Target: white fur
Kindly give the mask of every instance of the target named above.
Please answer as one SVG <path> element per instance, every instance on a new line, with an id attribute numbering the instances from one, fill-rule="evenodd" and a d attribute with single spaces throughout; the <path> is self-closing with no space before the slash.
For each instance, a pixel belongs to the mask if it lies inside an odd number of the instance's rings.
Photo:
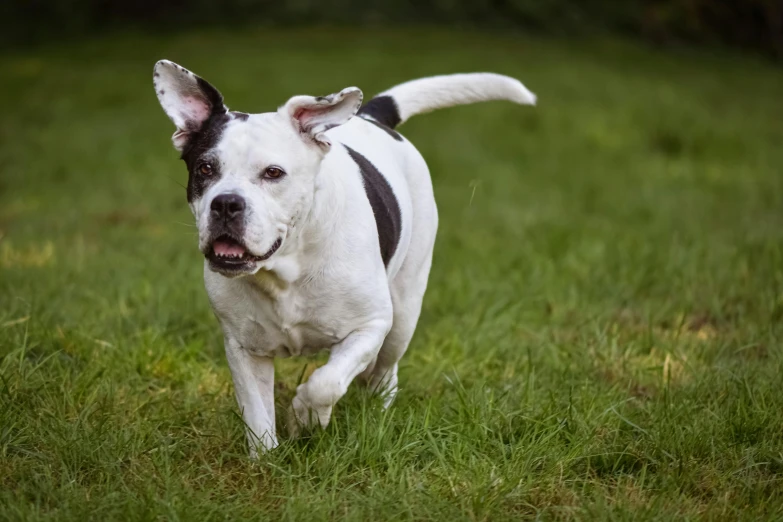
<path id="1" fill-rule="evenodd" d="M 273 358 L 311 354 L 322 349 L 330 350 L 329 360 L 298 388 L 289 415 L 289 427 L 294 434 L 303 426 L 328 424 L 332 409 L 356 377 L 384 395 L 387 407 L 397 392 L 397 363 L 406 350 L 417 323 L 431 263 L 438 220 L 428 167 L 411 142 L 394 140 L 381 128 L 353 115 L 358 108 L 362 93 L 353 87 L 324 98 L 294 97 L 278 111 L 230 121 L 210 157 L 221 166 L 222 178 L 190 205 L 197 220 L 201 251 L 208 249 L 209 204 L 215 196 L 229 192 L 241 195 L 247 201 L 245 246 L 256 256 L 267 251 L 279 236 L 283 244 L 269 259 L 258 261 L 248 274 L 230 278 L 213 271 L 205 261 L 204 276 L 208 297 L 223 329 L 228 362 L 232 373 L 237 400 L 247 425 L 251 454 L 276 446 Z M 396 99 L 403 120 L 414 114 L 444 106 L 481 100 L 502 98 L 529 104 L 535 99 L 518 81 L 498 75 L 481 74 L 431 78 L 409 82 L 386 92 Z M 401 238 L 386 268 L 381 258 L 375 220 L 358 167 L 343 145 L 358 151 L 377 167 L 393 189 L 401 211 Z M 271 164 L 284 168 L 286 177 L 273 183 L 260 180 L 258 173 Z M 179 114 L 179 100 L 160 99 L 167 113 Z"/>
<path id="2" fill-rule="evenodd" d="M 506 100 L 521 104 L 536 105 L 537 97 L 520 82 L 513 78 L 493 73 L 469 73 L 437 76 L 413 80 L 396 86 L 380 94 L 390 96 L 397 102 L 402 124 L 412 116 L 451 106 L 469 104 L 483 101 Z"/>

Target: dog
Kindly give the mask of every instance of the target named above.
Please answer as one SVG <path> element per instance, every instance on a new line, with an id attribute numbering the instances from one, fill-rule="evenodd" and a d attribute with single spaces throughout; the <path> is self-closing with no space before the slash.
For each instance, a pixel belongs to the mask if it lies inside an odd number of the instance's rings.
<path id="1" fill-rule="evenodd" d="M 160 105 L 177 128 L 171 140 L 188 168 L 187 200 L 197 222 L 199 248 L 204 257 L 204 281 L 209 300 L 224 333 L 225 350 L 252 457 L 277 446 L 274 398 L 274 358 L 307 355 L 328 348 L 328 362 L 314 371 L 307 381 L 298 386 L 289 413 L 288 427 L 294 436 L 303 428 L 328 425 L 333 408 L 355 378 L 383 397 L 384 408 L 390 405 L 398 391 L 398 364 L 415 332 L 429 275 L 439 220 L 428 166 L 416 148 L 394 129 L 410 117 L 441 108 L 489 100 L 505 100 L 534 106 L 537 97 L 516 79 L 493 73 L 456 74 L 418 79 L 395 86 L 362 105 L 362 91 L 354 86 L 326 96 L 293 96 L 275 112 L 250 114 L 228 110 L 219 91 L 207 81 L 171 61 L 163 60 L 154 65 L 153 82 Z"/>

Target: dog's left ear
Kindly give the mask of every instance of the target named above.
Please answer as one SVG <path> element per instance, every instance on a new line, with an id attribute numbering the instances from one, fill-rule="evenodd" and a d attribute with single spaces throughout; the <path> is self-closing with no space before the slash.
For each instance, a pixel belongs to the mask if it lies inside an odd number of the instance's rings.
<path id="1" fill-rule="evenodd" d="M 229 111 L 223 102 L 223 98 L 219 91 L 209 83 L 185 68 L 167 60 L 161 60 L 154 66 L 153 80 L 157 96 L 164 111 L 176 126 L 177 130 L 172 137 L 175 148 L 180 151 L 184 149 L 193 135 L 199 131 L 203 125 L 212 115 Z"/>
<path id="2" fill-rule="evenodd" d="M 361 106 L 363 95 L 361 90 L 355 87 L 348 87 L 336 93 L 321 97 L 305 96 L 294 96 L 279 111 L 289 118 L 297 131 L 307 138 L 312 140 L 325 151 L 329 150 L 331 143 L 324 132 L 332 128 L 343 124 L 350 120 L 357 112 Z"/>

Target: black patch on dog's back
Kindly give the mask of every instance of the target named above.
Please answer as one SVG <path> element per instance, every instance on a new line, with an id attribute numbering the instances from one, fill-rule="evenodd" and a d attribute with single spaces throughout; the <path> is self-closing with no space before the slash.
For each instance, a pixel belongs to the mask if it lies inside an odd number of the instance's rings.
<path id="1" fill-rule="evenodd" d="M 357 113 L 361 116 L 366 116 L 371 118 L 382 125 L 393 129 L 402 122 L 397 104 L 391 96 L 384 95 L 375 97 L 365 104 Z"/>
<path id="2" fill-rule="evenodd" d="M 372 119 L 368 118 L 361 118 L 366 121 L 376 126 L 388 134 L 394 139 L 398 141 L 403 141 L 403 137 L 399 133 L 392 129 Z"/>
<path id="3" fill-rule="evenodd" d="M 398 202 L 389 183 L 372 163 L 365 157 L 348 146 L 344 145 L 349 154 L 359 167 L 363 182 L 364 189 L 371 206 L 375 219 L 378 234 L 381 257 L 386 267 L 395 252 L 399 242 L 401 233 L 401 213 Z"/>

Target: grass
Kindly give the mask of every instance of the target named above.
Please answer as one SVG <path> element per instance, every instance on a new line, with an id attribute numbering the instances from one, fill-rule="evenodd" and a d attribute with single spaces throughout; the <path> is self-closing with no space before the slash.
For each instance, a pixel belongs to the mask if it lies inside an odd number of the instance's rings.
<path id="1" fill-rule="evenodd" d="M 0 65 L 0 518 L 10 520 L 331 520 L 499 520 L 529 518 L 564 520 L 780 519 L 783 515 L 783 176 L 783 73 L 770 65 L 738 56 L 690 52 L 664 53 L 617 42 L 574 43 L 453 32 L 203 32 L 167 37 L 125 35 L 2 55 Z M 217 325 L 202 288 L 200 259 L 185 199 L 185 171 L 168 141 L 173 129 L 156 102 L 151 82 L 152 64 L 162 56 L 180 62 L 218 85 L 233 109 L 255 112 L 272 109 L 295 93 L 325 94 L 355 84 L 369 94 L 415 76 L 487 69 L 519 77 L 541 97 L 536 110 L 497 103 L 446 110 L 416 118 L 401 129 L 429 161 L 442 219 L 435 260 L 418 332 L 401 366 L 401 392 L 393 408 L 384 413 L 376 400 L 353 388 L 338 406 L 330 428 L 301 440 L 287 440 L 256 463 L 248 459 Z M 287 407 L 300 374 L 314 368 L 313 360 L 279 360 L 278 409 Z"/>

